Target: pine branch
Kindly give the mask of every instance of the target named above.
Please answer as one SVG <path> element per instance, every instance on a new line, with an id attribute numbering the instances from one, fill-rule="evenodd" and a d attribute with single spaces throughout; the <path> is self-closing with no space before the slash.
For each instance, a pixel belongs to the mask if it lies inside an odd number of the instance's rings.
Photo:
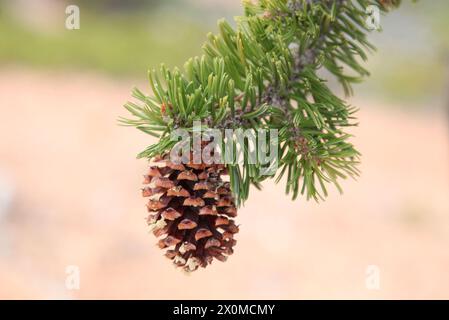
<path id="1" fill-rule="evenodd" d="M 351 85 L 369 74 L 359 61 L 367 59 L 367 52 L 374 49 L 365 37 L 369 31 L 365 25 L 365 7 L 376 5 L 385 11 L 391 6 L 400 4 L 398 0 L 261 0 L 257 3 L 244 2 L 245 16 L 236 19 L 238 24 L 236 31 L 224 20 L 219 21 L 219 35 L 209 34 L 203 56 L 190 59 L 185 66 L 185 75 L 177 69 L 171 71 L 162 66 L 159 74 L 154 70 L 149 73 L 150 82 L 154 96 L 147 96 L 135 88 L 133 95 L 141 104 L 129 103 L 125 106 L 135 118 L 121 120 L 123 124 L 137 127 L 141 131 L 160 138 L 159 142 L 147 148 L 138 156 L 149 158 L 169 152 L 176 142 L 170 140 L 170 133 L 177 128 L 191 128 L 195 120 L 199 120 L 205 128 L 277 129 L 279 133 L 279 174 L 276 181 L 287 175 L 286 190 L 296 198 L 300 193 L 317 200 L 327 195 L 326 183 L 333 183 L 341 191 L 337 179 L 357 176 L 358 153 L 348 141 L 350 137 L 343 129 L 354 125 L 354 114 L 356 109 L 346 104 L 329 89 L 324 80 L 318 77 L 317 71 L 323 67 L 340 82 L 346 94 L 352 93 Z M 259 187 L 263 180 L 273 177 L 263 174 L 264 166 L 257 164 L 249 164 L 246 158 L 243 165 L 229 164 L 228 169 L 231 179 L 231 186 L 238 202 L 248 199 L 250 184 Z"/>

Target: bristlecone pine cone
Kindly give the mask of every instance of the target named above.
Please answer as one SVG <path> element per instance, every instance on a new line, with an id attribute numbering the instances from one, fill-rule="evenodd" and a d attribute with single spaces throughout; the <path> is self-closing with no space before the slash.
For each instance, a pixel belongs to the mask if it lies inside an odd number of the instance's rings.
<path id="1" fill-rule="evenodd" d="M 222 181 L 222 176 L 227 174 L 225 166 L 221 164 L 195 164 L 191 162 L 187 164 L 176 164 L 168 160 L 168 156 L 154 158 L 144 181 L 143 197 L 150 197 L 147 207 L 150 214 L 147 221 L 156 237 L 162 237 L 157 244 L 162 249 L 166 249 L 165 256 L 172 260 L 174 264 L 188 272 L 194 271 L 200 267 L 205 267 L 212 262 L 214 257 L 220 261 L 226 261 L 227 257 L 233 253 L 233 247 L 236 243 L 234 236 L 238 231 L 238 227 L 231 218 L 237 216 L 237 210 L 231 192 L 229 182 Z"/>

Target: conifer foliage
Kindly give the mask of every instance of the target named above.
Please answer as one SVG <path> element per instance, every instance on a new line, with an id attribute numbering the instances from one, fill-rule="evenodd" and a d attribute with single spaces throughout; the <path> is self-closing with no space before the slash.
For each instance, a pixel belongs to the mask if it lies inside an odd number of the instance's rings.
<path id="1" fill-rule="evenodd" d="M 278 133 L 278 157 L 276 174 L 266 175 L 264 165 L 249 162 L 225 164 L 232 195 L 227 196 L 231 209 L 248 199 L 251 185 L 259 188 L 264 180 L 274 178 L 279 181 L 284 177 L 287 192 L 295 199 L 302 193 L 308 199 L 320 200 L 327 196 L 329 183 L 341 190 L 338 180 L 358 175 L 359 153 L 351 143 L 347 128 L 356 124 L 355 109 L 335 94 L 318 74 L 319 69 L 338 80 L 347 96 L 352 93 L 352 84 L 359 82 L 370 73 L 362 66 L 368 53 L 375 48 L 367 41 L 367 34 L 371 31 L 366 24 L 366 7 L 377 6 L 382 13 L 399 5 L 400 0 L 248 0 L 243 2 L 245 15 L 236 18 L 237 27 L 233 28 L 227 21 L 219 20 L 219 34 L 209 34 L 201 56 L 192 58 L 185 63 L 183 72 L 178 69 L 170 70 L 163 66 L 149 72 L 149 80 L 153 94 L 148 96 L 138 89 L 134 89 L 133 96 L 136 102 L 129 102 L 124 106 L 133 116 L 129 119 L 122 117 L 121 121 L 159 139 L 140 153 L 138 158 L 157 159 L 166 158 L 176 143 L 171 138 L 171 133 L 178 128 L 192 128 L 195 121 L 200 121 L 202 128 L 235 129 L 276 129 Z M 163 220 L 157 225 L 153 212 L 150 219 L 157 235 L 163 230 L 174 236 L 174 249 L 167 255 L 189 271 L 210 263 L 212 255 L 222 260 L 222 254 L 230 251 L 230 240 L 224 239 L 222 233 L 212 236 L 199 239 L 198 245 L 203 248 L 207 245 L 212 254 L 198 256 L 187 266 L 188 259 L 193 256 L 180 249 L 187 233 L 178 227 L 184 216 Z M 199 216 L 199 210 L 190 210 L 189 216 L 197 223 Z M 174 175 L 167 177 L 175 186 L 181 186 Z M 175 197 L 166 203 L 164 208 L 179 200 Z M 195 234 L 201 226 L 195 225 L 189 233 Z"/>

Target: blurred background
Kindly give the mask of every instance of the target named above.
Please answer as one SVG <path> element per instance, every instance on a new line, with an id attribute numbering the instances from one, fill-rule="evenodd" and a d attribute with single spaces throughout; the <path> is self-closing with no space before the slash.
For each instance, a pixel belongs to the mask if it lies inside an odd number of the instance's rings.
<path id="1" fill-rule="evenodd" d="M 366 65 L 373 75 L 356 88 L 351 103 L 360 107 L 360 125 L 352 130 L 354 142 L 363 154 L 360 179 L 341 182 L 345 192 L 342 196 L 334 189 L 327 201 L 319 204 L 301 199 L 294 202 L 284 195 L 283 186 L 267 183 L 262 191 L 253 190 L 250 199 L 240 211 L 237 221 L 241 226 L 235 253 L 226 263 L 217 263 L 188 277 L 174 268 L 155 245 L 156 239 L 147 233 L 145 203 L 139 191 L 147 162 L 135 159 L 135 155 L 153 141 L 136 130 L 117 126 L 117 117 L 126 113 L 122 106 L 129 98 L 132 87 L 136 86 L 149 93 L 145 72 L 163 62 L 170 66 L 180 66 L 191 56 L 200 54 L 207 31 L 216 31 L 216 19 L 241 14 L 240 0 L 69 0 L 0 0 L 0 298 L 57 299 L 117 299 L 265 299 L 354 298 L 358 299 L 449 298 L 449 36 L 449 2 L 444 0 L 405 2 L 402 8 L 381 19 L 383 33 L 373 32 L 369 37 L 379 50 Z M 65 9 L 71 3 L 80 7 L 80 30 L 67 30 Z M 75 266 L 80 276 L 79 290 L 70 286 L 71 266 Z"/>

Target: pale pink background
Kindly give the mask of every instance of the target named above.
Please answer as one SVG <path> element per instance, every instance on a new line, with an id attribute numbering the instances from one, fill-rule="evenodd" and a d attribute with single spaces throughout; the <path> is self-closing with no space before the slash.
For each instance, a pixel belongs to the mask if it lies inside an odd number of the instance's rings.
<path id="1" fill-rule="evenodd" d="M 353 130 L 355 142 L 363 154 L 362 175 L 359 180 L 341 182 L 346 194 L 340 196 L 335 189 L 325 203 L 306 202 L 303 198 L 293 202 L 283 194 L 283 186 L 267 183 L 261 193 L 254 190 L 246 206 L 240 209 L 237 221 L 241 226 L 235 253 L 226 263 L 216 262 L 207 269 L 188 276 L 173 268 L 157 247 L 145 224 L 145 202 L 138 191 L 147 162 L 135 159 L 135 154 L 153 141 L 136 130 L 117 126 L 116 117 L 125 114 L 122 105 L 136 81 L 115 81 L 92 74 L 37 72 L 10 67 L 1 71 L 0 168 L 10 188 L 14 188 L 12 205 L 0 222 L 0 298 L 143 298 L 147 299 L 186 298 L 216 299 L 347 298 L 449 298 L 449 138 L 446 119 L 442 113 L 403 112 L 388 105 L 380 106 L 371 101 L 354 101 L 361 107 L 359 128 Z M 81 273 L 81 289 L 76 291 L 67 290 L 65 268 L 69 265 L 78 265 Z M 380 290 L 369 290 L 366 286 L 366 268 L 371 265 L 379 266 Z"/>

